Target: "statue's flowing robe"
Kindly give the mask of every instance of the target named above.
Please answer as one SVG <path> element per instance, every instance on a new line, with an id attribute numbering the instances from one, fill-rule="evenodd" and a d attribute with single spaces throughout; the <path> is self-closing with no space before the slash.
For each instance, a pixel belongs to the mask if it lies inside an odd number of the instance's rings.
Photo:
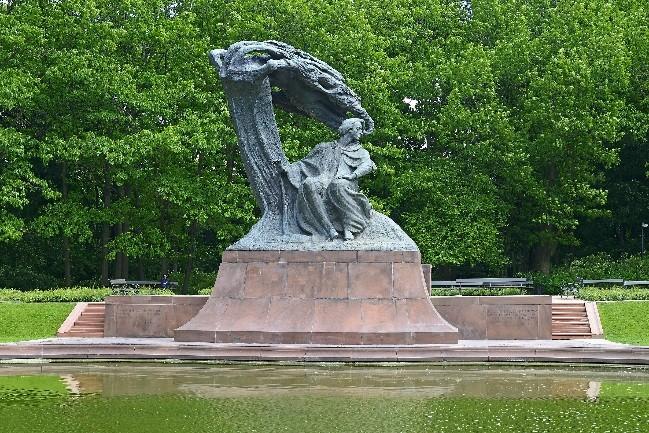
<path id="1" fill-rule="evenodd" d="M 333 142 L 318 144 L 304 159 L 289 165 L 287 172 L 288 181 L 298 190 L 295 202 L 295 214 L 298 226 L 306 233 L 313 235 L 329 236 L 332 228 L 339 232 L 347 230 L 355 234 L 362 232 L 369 223 L 371 212 L 371 205 L 365 195 L 360 192 L 357 180 L 348 180 L 335 177 L 341 175 L 350 175 L 354 173 L 359 177 L 372 171 L 375 167 L 367 151 L 358 144 L 346 147 L 342 147 Z"/>

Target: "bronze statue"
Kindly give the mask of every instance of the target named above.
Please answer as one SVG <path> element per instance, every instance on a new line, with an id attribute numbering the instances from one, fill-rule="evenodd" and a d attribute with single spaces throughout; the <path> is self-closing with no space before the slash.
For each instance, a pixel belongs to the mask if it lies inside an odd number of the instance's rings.
<path id="1" fill-rule="evenodd" d="M 210 54 L 212 62 L 218 69 L 238 137 L 240 151 L 250 183 L 263 215 L 246 236 L 229 248 L 239 250 L 417 250 L 416 244 L 390 218 L 372 210 L 369 200 L 359 190 L 358 179 L 376 169 L 369 154 L 360 144 L 359 138 L 374 131 L 374 122 L 360 102 L 360 98 L 346 85 L 343 75 L 324 62 L 292 46 L 276 41 L 241 41 L 224 50 L 213 50 Z M 302 161 L 290 163 L 283 152 L 274 114 L 274 107 L 315 118 L 341 134 L 335 142 L 318 144 Z"/>
<path id="2" fill-rule="evenodd" d="M 351 118 L 344 120 L 339 128 L 340 138 L 333 142 L 319 144 L 302 160 L 292 164 L 286 163 L 280 166 L 293 186 L 298 189 L 295 214 L 300 228 L 311 235 L 319 235 L 334 239 L 342 233 L 345 241 L 353 240 L 355 235 L 360 233 L 368 226 L 371 216 L 371 205 L 366 196 L 359 191 L 358 179 L 374 170 L 375 166 L 366 150 L 362 148 L 359 140 L 363 132 L 363 119 Z"/>

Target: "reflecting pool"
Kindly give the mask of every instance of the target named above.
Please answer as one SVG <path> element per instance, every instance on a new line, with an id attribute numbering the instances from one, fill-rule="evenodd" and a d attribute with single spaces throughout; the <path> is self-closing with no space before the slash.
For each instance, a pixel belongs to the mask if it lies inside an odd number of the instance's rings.
<path id="1" fill-rule="evenodd" d="M 592 369 L 566 366 L 536 367 L 408 365 L 375 366 L 341 365 L 278 365 L 160 364 L 121 363 L 117 364 L 90 364 L 0 365 L 0 432 L 98 432 L 372 432 L 590 432 L 649 432 L 649 370 L 617 367 Z"/>

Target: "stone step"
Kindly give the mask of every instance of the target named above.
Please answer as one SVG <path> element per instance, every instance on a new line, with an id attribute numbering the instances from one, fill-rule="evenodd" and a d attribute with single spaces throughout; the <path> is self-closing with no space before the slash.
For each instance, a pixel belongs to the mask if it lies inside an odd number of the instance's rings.
<path id="1" fill-rule="evenodd" d="M 577 329 L 581 331 L 590 332 L 590 326 L 589 326 L 570 325 L 572 326 L 553 326 L 552 329 L 554 331 L 560 332 L 564 330 L 572 330 Z"/>
<path id="2" fill-rule="evenodd" d="M 103 322 L 105 318 L 105 315 L 84 314 L 83 314 L 78 318 L 81 320 L 92 320 L 99 321 Z"/>
<path id="3" fill-rule="evenodd" d="M 586 320 L 582 319 L 575 319 L 573 320 L 561 320 L 553 321 L 553 326 L 554 324 L 559 325 L 567 325 L 576 324 L 590 326 L 590 324 L 586 318 Z"/>
<path id="4" fill-rule="evenodd" d="M 552 306 L 552 339 L 592 338 L 592 335 L 585 304 L 584 302 L 577 301 L 575 302 L 568 302 L 554 303 Z"/>
<path id="5" fill-rule="evenodd" d="M 563 309 L 568 308 L 577 308 L 584 307 L 584 303 L 582 302 L 576 302 L 572 303 L 557 303 L 553 304 L 553 308 Z"/>
<path id="6" fill-rule="evenodd" d="M 105 315 L 105 310 L 94 309 L 92 310 L 86 310 L 81 314 L 84 314 L 89 315 L 87 314 L 94 315 Z"/>
<path id="7" fill-rule="evenodd" d="M 565 333 L 561 332 L 563 333 L 553 333 L 553 339 L 562 339 L 581 338 L 592 338 L 592 335 L 589 333 L 567 332 Z"/>
<path id="8" fill-rule="evenodd" d="M 78 323 L 82 321 L 84 322 L 95 323 L 99 323 L 103 324 L 104 323 L 104 319 L 103 317 L 99 317 L 87 316 L 82 315 L 75 323 Z"/>
<path id="9" fill-rule="evenodd" d="M 66 321 L 66 322 L 74 320 L 74 323 L 65 331 L 59 331 L 58 335 L 64 337 L 104 337 L 105 307 L 105 303 L 78 303 L 77 305 Z M 78 310 L 82 307 L 82 311 Z"/>
<path id="10" fill-rule="evenodd" d="M 76 320 L 78 321 L 74 322 L 74 326 L 82 326 L 80 327 L 88 326 L 96 328 L 104 328 L 104 322 L 98 322 L 86 320 Z"/>
<path id="11" fill-rule="evenodd" d="M 89 338 L 101 338 L 105 335 L 104 334 L 103 332 L 77 332 L 71 331 L 65 335 L 70 337 Z"/>
<path id="12" fill-rule="evenodd" d="M 554 323 L 565 325 L 586 325 L 590 326 L 590 324 L 587 319 L 577 318 L 576 316 L 576 318 L 568 320 L 563 320 L 565 319 L 559 320 L 555 320 Z"/>
<path id="13" fill-rule="evenodd" d="M 83 321 L 89 321 L 97 323 L 104 323 L 105 319 L 105 317 L 101 316 L 85 316 L 83 315 L 79 317 L 76 322 Z"/>
<path id="14" fill-rule="evenodd" d="M 99 330 L 103 331 L 103 325 L 93 324 L 75 324 L 71 330 L 70 331 L 70 332 L 75 331 L 82 331 L 91 330 L 94 332 Z"/>
<path id="15" fill-rule="evenodd" d="M 587 314 L 588 313 L 584 312 L 581 314 L 574 314 L 566 315 L 568 314 L 562 315 L 554 315 L 552 316 L 553 320 L 569 320 L 574 318 L 575 319 L 587 319 Z"/>
<path id="16" fill-rule="evenodd" d="M 571 329 L 578 329 L 590 331 L 590 326 L 586 324 L 587 325 L 553 325 L 552 329 L 554 330 Z"/>
<path id="17" fill-rule="evenodd" d="M 562 312 L 556 313 L 558 312 L 553 312 L 552 315 L 554 317 L 572 317 L 570 316 L 578 317 L 587 316 L 587 312 L 584 310 L 585 311 L 573 312 Z"/>

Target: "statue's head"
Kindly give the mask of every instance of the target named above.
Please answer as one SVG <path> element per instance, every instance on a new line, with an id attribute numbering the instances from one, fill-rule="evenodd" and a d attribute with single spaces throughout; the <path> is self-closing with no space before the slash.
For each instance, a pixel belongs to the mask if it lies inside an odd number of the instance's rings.
<path id="1" fill-rule="evenodd" d="M 362 134 L 363 136 L 364 130 L 364 125 L 365 123 L 363 119 L 357 118 L 348 118 L 343 121 L 339 127 L 338 131 L 341 137 L 346 135 L 349 133 L 354 132 L 355 138 L 359 139 Z"/>

